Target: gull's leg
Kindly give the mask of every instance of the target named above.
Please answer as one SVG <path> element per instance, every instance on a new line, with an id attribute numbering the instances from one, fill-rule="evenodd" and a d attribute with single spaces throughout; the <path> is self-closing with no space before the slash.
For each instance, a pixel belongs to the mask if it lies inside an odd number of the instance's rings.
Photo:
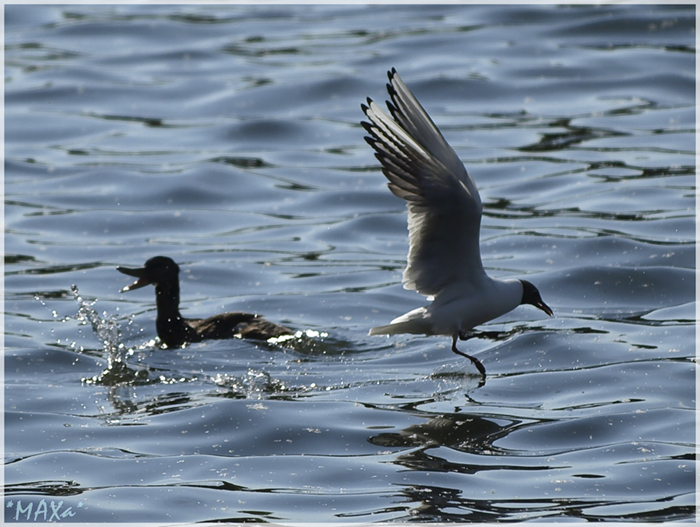
<path id="1" fill-rule="evenodd" d="M 462 338 L 462 333 L 457 333 L 453 335 L 452 351 L 453 352 L 471 360 L 483 377 L 486 377 L 486 372 L 485 368 L 481 362 L 476 358 L 461 351 L 457 349 L 456 345 L 458 337 Z"/>

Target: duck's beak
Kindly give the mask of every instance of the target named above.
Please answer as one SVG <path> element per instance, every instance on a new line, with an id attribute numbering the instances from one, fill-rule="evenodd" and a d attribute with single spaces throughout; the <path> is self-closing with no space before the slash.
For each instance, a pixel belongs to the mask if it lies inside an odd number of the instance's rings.
<path id="1" fill-rule="evenodd" d="M 119 266 L 115 269 L 124 274 L 138 278 L 138 280 L 132 284 L 124 287 L 119 292 L 124 292 L 133 290 L 141 288 L 146 286 L 151 283 L 145 276 L 145 268 L 128 268 Z"/>

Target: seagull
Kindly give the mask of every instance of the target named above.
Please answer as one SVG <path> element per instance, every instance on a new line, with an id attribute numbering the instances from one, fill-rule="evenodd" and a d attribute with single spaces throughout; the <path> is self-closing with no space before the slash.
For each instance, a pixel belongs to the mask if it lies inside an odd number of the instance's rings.
<path id="1" fill-rule="evenodd" d="M 246 338 L 262 340 L 293 334 L 291 330 L 268 321 L 257 314 L 241 312 L 229 312 L 202 319 L 184 319 L 179 312 L 179 267 L 170 257 L 157 256 L 147 260 L 144 266 L 140 268 L 117 267 L 117 271 L 139 279 L 132 284 L 125 286 L 120 292 L 132 291 L 151 284 L 155 286 L 157 312 L 156 325 L 158 337 L 169 348 L 181 347 L 188 343 L 212 339 Z"/>
<path id="2" fill-rule="evenodd" d="M 544 303 L 537 288 L 529 281 L 517 279 L 495 279 L 486 274 L 480 257 L 479 234 L 483 207 L 476 184 L 453 149 L 394 69 L 388 72 L 389 82 L 387 88 L 392 101 L 387 101 L 390 117 L 370 98 L 361 107 L 369 121 L 360 123 L 369 134 L 365 139 L 374 150 L 392 193 L 406 201 L 408 210 L 409 250 L 406 268 L 403 273 L 404 288 L 416 291 L 432 301 L 428 306 L 417 308 L 394 319 L 390 324 L 371 328 L 369 335 L 417 334 L 452 336 L 452 352 L 470 359 L 484 378 L 486 374 L 484 366 L 477 358 L 457 349 L 457 339 L 467 340 L 474 327 L 505 314 L 521 304 L 531 304 L 553 317 L 553 311 Z"/>

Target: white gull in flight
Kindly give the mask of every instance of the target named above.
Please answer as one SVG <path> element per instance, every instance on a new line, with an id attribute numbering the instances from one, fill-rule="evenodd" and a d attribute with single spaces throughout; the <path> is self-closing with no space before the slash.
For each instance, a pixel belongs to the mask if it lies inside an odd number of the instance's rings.
<path id="1" fill-rule="evenodd" d="M 466 340 L 474 327 L 505 314 L 521 304 L 531 304 L 553 317 L 553 311 L 544 303 L 537 288 L 526 280 L 512 279 L 502 280 L 489 277 L 484 270 L 480 255 L 479 240 L 482 205 L 476 185 L 455 152 L 393 68 L 387 86 L 392 101 L 387 103 L 391 117 L 369 98 L 362 109 L 371 122 L 361 122 L 371 136 L 364 139 L 374 148 L 376 157 L 380 161 L 391 192 L 407 202 L 410 246 L 407 265 L 403 273 L 404 287 L 427 296 L 431 303 L 400 316 L 387 325 L 371 328 L 369 335 L 413 334 L 448 335 L 452 337 L 452 351 L 471 360 L 484 377 L 486 369 L 478 359 L 457 349 L 457 338 Z"/>

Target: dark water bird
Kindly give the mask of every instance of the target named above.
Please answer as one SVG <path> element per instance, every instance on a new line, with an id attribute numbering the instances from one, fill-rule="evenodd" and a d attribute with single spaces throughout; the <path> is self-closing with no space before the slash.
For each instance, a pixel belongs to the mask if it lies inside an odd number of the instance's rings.
<path id="1" fill-rule="evenodd" d="M 439 130 L 393 68 L 387 86 L 391 101 L 387 101 L 391 117 L 369 98 L 361 108 L 370 121 L 361 123 L 370 135 L 366 140 L 374 149 L 392 193 L 407 202 L 410 246 L 407 265 L 403 273 L 404 287 L 427 296 L 431 303 L 400 316 L 387 325 L 371 328 L 369 335 L 413 334 L 446 335 L 452 336 L 452 351 L 471 360 L 484 377 L 486 369 L 478 359 L 459 350 L 456 345 L 458 337 L 466 341 L 474 327 L 505 314 L 521 304 L 531 304 L 553 317 L 553 312 L 543 301 L 537 288 L 526 280 L 513 279 L 499 280 L 486 275 L 480 256 L 479 238 L 482 204 L 476 184 L 453 149 L 448 144 Z"/>
<path id="2" fill-rule="evenodd" d="M 157 256 L 149 259 L 142 268 L 117 267 L 117 271 L 139 279 L 135 282 L 121 289 L 122 292 L 135 290 L 151 284 L 155 286 L 157 311 L 156 328 L 159 339 L 170 348 L 180 347 L 187 343 L 198 342 L 202 340 L 240 338 L 266 340 L 270 338 L 294 334 L 290 329 L 270 322 L 257 314 L 241 312 L 229 312 L 202 319 L 187 319 L 182 317 L 179 311 L 179 267 L 170 257 Z"/>

